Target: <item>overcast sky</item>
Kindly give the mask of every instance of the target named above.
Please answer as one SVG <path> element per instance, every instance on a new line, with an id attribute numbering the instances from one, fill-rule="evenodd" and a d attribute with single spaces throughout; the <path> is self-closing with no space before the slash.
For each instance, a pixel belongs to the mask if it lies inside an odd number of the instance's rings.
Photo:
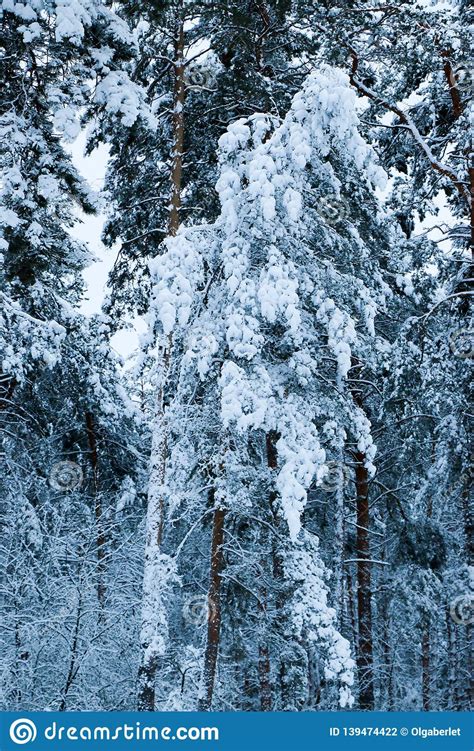
<path id="1" fill-rule="evenodd" d="M 106 248 L 101 241 L 101 236 L 105 219 L 103 215 L 91 216 L 80 213 L 81 222 L 72 230 L 72 234 L 87 245 L 96 260 L 82 273 L 87 284 L 88 292 L 80 310 L 87 315 L 100 312 L 103 301 L 107 291 L 107 279 L 116 257 L 117 250 Z M 83 156 L 86 142 L 86 135 L 84 131 L 71 146 L 65 146 L 71 154 L 74 164 L 93 190 L 98 191 L 103 187 L 108 158 L 108 148 L 103 144 L 89 156 Z M 138 342 L 138 332 L 144 331 L 144 323 L 140 320 L 135 320 L 133 324 L 133 330 L 127 331 L 123 330 L 117 333 L 112 339 L 112 346 L 124 357 L 128 357 L 136 349 Z"/>

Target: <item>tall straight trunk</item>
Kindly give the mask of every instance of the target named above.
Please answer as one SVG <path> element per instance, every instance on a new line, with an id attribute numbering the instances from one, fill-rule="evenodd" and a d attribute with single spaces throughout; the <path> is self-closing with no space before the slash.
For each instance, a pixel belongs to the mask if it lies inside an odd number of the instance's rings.
<path id="1" fill-rule="evenodd" d="M 260 693 L 260 703 L 261 711 L 271 711 L 272 705 L 271 666 L 270 651 L 265 637 L 261 631 L 258 654 L 258 669 Z M 280 435 L 274 431 L 269 431 L 265 438 L 265 446 L 267 465 L 269 469 L 275 472 L 278 466 L 278 454 L 276 445 Z M 272 576 L 277 589 L 283 580 L 283 563 L 281 555 L 277 547 L 278 543 L 272 538 Z M 279 520 L 275 505 L 277 498 L 277 492 L 272 490 L 269 495 L 269 506 L 276 526 L 278 527 Z M 267 618 L 267 590 L 263 589 L 261 595 L 261 601 L 258 605 L 262 620 Z M 286 673 L 286 666 L 281 660 L 279 672 L 282 694 L 284 689 L 284 680 Z M 276 594 L 276 607 L 278 613 L 285 606 L 280 593 Z M 266 569 L 265 561 L 262 561 L 262 572 Z"/>
<path id="2" fill-rule="evenodd" d="M 164 486 L 166 470 L 168 446 L 165 402 L 164 398 L 170 363 L 173 342 L 170 334 L 162 347 L 152 431 L 147 512 L 141 629 L 141 641 L 142 655 L 138 678 L 138 697 L 137 702 L 139 711 L 153 711 L 155 707 L 156 680 L 159 662 L 163 652 L 166 626 L 166 616 L 161 594 L 167 569 L 161 565 L 161 546 L 165 511 Z M 179 228 L 182 184 L 182 164 L 184 137 L 184 104 L 185 98 L 184 57 L 184 28 L 181 16 L 176 29 L 174 56 L 174 94 L 172 124 L 172 164 L 170 177 L 171 189 L 170 211 L 168 225 L 168 236 L 175 236 Z"/>
<path id="3" fill-rule="evenodd" d="M 335 564 L 334 603 L 337 614 L 338 629 L 343 633 L 344 629 L 345 582 L 344 569 L 345 537 L 345 529 L 344 476 L 342 470 L 344 459 L 342 447 L 338 452 L 338 464 L 341 469 L 338 476 L 338 480 L 336 490 L 336 501 L 334 507 L 334 556 Z"/>
<path id="4" fill-rule="evenodd" d="M 185 80 L 184 47 L 184 32 L 183 23 L 180 22 L 175 40 L 174 57 L 174 90 L 172 123 L 173 135 L 172 169 L 171 174 L 171 196 L 168 235 L 175 236 L 180 226 L 180 219 L 182 184 L 183 151 L 184 145 L 184 107 L 186 91 Z"/>
<path id="5" fill-rule="evenodd" d="M 104 606 L 106 593 L 105 576 L 105 549 L 106 541 L 103 522 L 103 512 L 101 500 L 98 490 L 98 461 L 97 438 L 95 423 L 92 413 L 86 412 L 86 427 L 89 449 L 89 455 L 92 472 L 93 495 L 96 532 L 97 574 L 98 574 L 97 585 L 97 595 L 100 608 L 102 610 Z"/>
<path id="6" fill-rule="evenodd" d="M 383 593 L 380 606 L 380 621 L 382 622 L 383 658 L 384 669 L 386 677 L 383 681 L 383 691 L 385 695 L 385 701 L 383 709 L 389 712 L 392 708 L 392 703 L 393 664 L 391 652 L 391 626 L 389 610 L 389 603 L 387 593 L 390 588 L 390 582 L 387 576 L 383 574 L 381 584 Z M 381 553 L 381 560 L 386 561 L 388 556 L 386 541 L 384 541 L 384 546 Z"/>
<path id="7" fill-rule="evenodd" d="M 458 670 L 458 664 L 455 640 L 453 633 L 453 624 L 448 606 L 446 613 L 446 629 L 448 678 L 445 688 L 446 694 L 446 710 L 453 711 L 456 709 L 456 689 Z"/>
<path id="8" fill-rule="evenodd" d="M 370 524 L 369 484 L 368 470 L 365 465 L 366 457 L 364 453 L 357 450 L 354 454 L 355 461 L 356 509 L 357 526 L 356 530 L 357 623 L 358 638 L 357 643 L 357 665 L 359 689 L 359 705 L 362 710 L 374 710 L 374 679 L 373 656 L 372 613 L 371 573 L 370 540 L 369 542 Z M 357 379 L 363 364 L 356 358 L 352 357 L 352 368 L 355 372 L 354 381 L 351 391 L 354 402 L 362 410 L 364 406 L 363 394 Z"/>
<path id="9" fill-rule="evenodd" d="M 431 630 L 430 615 L 429 611 L 425 611 L 422 616 L 422 620 L 421 627 L 422 631 L 421 636 L 421 660 L 422 692 L 422 706 L 424 711 L 429 711 L 431 703 Z M 426 516 L 429 520 L 432 517 L 433 507 L 431 496 L 429 496 L 426 511 Z M 436 457 L 436 446 L 433 440 L 432 456 Z"/>
<path id="10" fill-rule="evenodd" d="M 353 644 L 357 644 L 357 622 L 355 608 L 355 603 L 356 597 L 355 597 L 353 581 L 349 569 L 346 574 L 347 602 L 349 623 L 350 623 L 352 638 L 351 640 Z"/>
<path id="11" fill-rule="evenodd" d="M 374 706 L 373 646 L 372 631 L 371 572 L 369 534 L 370 524 L 370 513 L 368 487 L 368 472 L 364 464 L 365 456 L 362 452 L 355 452 L 356 463 L 357 525 L 356 543 L 357 557 L 357 587 L 358 639 L 357 662 L 359 685 L 359 702 L 361 710 L 373 710 Z"/>
<path id="12" fill-rule="evenodd" d="M 164 620 L 162 599 L 160 595 L 163 583 L 160 579 L 164 573 L 160 565 L 164 518 L 164 509 L 165 501 L 163 491 L 165 479 L 167 455 L 167 431 L 164 398 L 164 389 L 169 368 L 170 352 L 169 347 L 164 353 L 156 398 L 155 413 L 152 428 L 152 443 L 150 461 L 149 482 L 147 510 L 142 603 L 141 636 L 142 658 L 138 679 L 138 711 L 153 711 L 155 707 L 155 685 L 159 659 L 162 653 L 164 634 L 157 633 Z"/>
<path id="13" fill-rule="evenodd" d="M 260 694 L 260 709 L 262 712 L 271 711 L 272 707 L 271 674 L 270 653 L 266 641 L 260 640 L 258 651 L 258 670 Z M 266 617 L 266 590 L 263 593 L 263 601 L 258 602 L 262 620 Z"/>
<path id="14" fill-rule="evenodd" d="M 216 671 L 221 624 L 221 576 L 223 565 L 223 550 L 225 510 L 217 507 L 214 512 L 212 532 L 210 574 L 208 597 L 208 615 L 207 638 L 204 659 L 202 693 L 198 703 L 198 710 L 203 711 L 211 710 Z"/>

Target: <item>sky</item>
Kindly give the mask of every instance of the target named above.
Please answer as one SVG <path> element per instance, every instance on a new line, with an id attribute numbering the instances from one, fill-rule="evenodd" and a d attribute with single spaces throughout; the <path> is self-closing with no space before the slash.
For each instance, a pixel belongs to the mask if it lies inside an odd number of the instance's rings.
<path id="1" fill-rule="evenodd" d="M 71 231 L 74 237 L 86 244 L 95 260 L 83 273 L 88 292 L 81 306 L 81 312 L 88 315 L 100 312 L 102 304 L 107 293 L 107 283 L 108 275 L 113 266 L 117 253 L 117 248 L 106 248 L 100 239 L 106 217 L 100 214 L 96 216 L 86 215 L 79 211 L 78 215 L 80 220 Z M 99 191 L 103 188 L 107 166 L 109 149 L 103 143 L 88 156 L 84 155 L 87 135 L 84 130 L 72 145 L 64 145 L 72 157 L 73 163 L 94 191 Z M 132 328 L 128 330 L 122 329 L 112 337 L 112 347 L 125 359 L 131 356 L 138 346 L 138 338 L 145 328 L 142 319 L 137 319 L 132 322 Z"/>

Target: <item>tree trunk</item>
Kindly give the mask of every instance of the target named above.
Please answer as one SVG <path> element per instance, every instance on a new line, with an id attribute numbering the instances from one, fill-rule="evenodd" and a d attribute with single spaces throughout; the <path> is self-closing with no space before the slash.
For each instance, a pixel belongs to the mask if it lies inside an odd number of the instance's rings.
<path id="1" fill-rule="evenodd" d="M 463 109 L 463 104 L 461 100 L 460 93 L 457 80 L 450 61 L 449 58 L 450 52 L 447 50 L 443 50 L 441 54 L 443 58 L 443 68 L 449 89 L 452 105 L 454 117 L 457 119 L 461 116 Z"/>
<path id="2" fill-rule="evenodd" d="M 334 505 L 334 550 L 335 570 L 334 577 L 335 581 L 334 586 L 334 606 L 336 610 L 338 627 L 340 632 L 344 633 L 344 610 L 345 598 L 344 585 L 345 581 L 344 570 L 345 536 L 345 509 L 344 486 L 344 476 L 342 471 L 338 475 L 338 479 L 336 491 L 336 501 Z M 342 447 L 338 452 L 338 463 L 342 470 L 344 459 Z"/>
<path id="3" fill-rule="evenodd" d="M 97 595 L 100 608 L 102 610 L 104 606 L 106 593 L 105 576 L 105 550 L 106 540 L 103 525 L 103 513 L 101 501 L 98 491 L 98 457 L 96 432 L 94 419 L 92 413 L 86 412 L 86 426 L 89 448 L 89 454 L 92 471 L 93 492 L 96 529 L 97 572 L 98 576 L 97 585 Z"/>
<path id="4" fill-rule="evenodd" d="M 161 579 L 166 572 L 161 565 L 161 544 L 163 532 L 164 512 L 164 498 L 163 489 L 165 478 L 167 454 L 167 432 L 164 399 L 164 387 L 169 367 L 170 349 L 163 354 L 162 370 L 156 398 L 155 417 L 153 422 L 147 511 L 141 630 L 142 662 L 139 671 L 138 684 L 138 711 L 155 711 L 155 682 L 159 658 L 162 654 L 164 617 L 161 589 L 163 585 Z"/>
<path id="5" fill-rule="evenodd" d="M 373 661 L 372 622 L 370 546 L 369 542 L 370 514 L 368 492 L 368 472 L 364 464 L 365 455 L 359 451 L 355 455 L 357 464 L 355 473 L 356 477 L 357 507 L 357 534 L 356 538 L 357 552 L 357 593 L 358 615 L 358 640 L 357 661 L 359 684 L 359 702 L 361 710 L 374 710 Z"/>
<path id="6" fill-rule="evenodd" d="M 183 23 L 180 21 L 175 40 L 174 55 L 174 104 L 172 120 L 173 136 L 172 168 L 171 175 L 171 196 L 168 235 L 175 236 L 180 226 L 181 195 L 182 187 L 182 173 L 184 138 L 184 106 L 186 90 L 185 84 L 184 45 L 184 32 Z"/>
<path id="7" fill-rule="evenodd" d="M 163 652 L 166 627 L 166 615 L 161 594 L 167 569 L 162 560 L 161 547 L 163 532 L 165 503 L 163 489 L 166 474 L 167 452 L 167 431 L 164 395 L 170 364 L 172 344 L 172 337 L 170 334 L 161 354 L 162 358 L 153 424 L 146 530 L 141 636 L 142 657 L 138 678 L 138 711 L 153 711 L 155 707 L 155 686 L 159 660 Z M 176 235 L 180 225 L 181 192 L 182 186 L 182 164 L 184 137 L 184 103 L 185 99 L 184 60 L 184 27 L 181 17 L 177 24 L 174 53 L 174 102 L 172 122 L 173 139 L 171 176 L 171 194 L 168 233 L 171 237 Z"/>
<path id="8" fill-rule="evenodd" d="M 259 658 L 258 671 L 259 675 L 261 711 L 270 711 L 272 707 L 271 672 L 270 651 L 266 642 L 261 641 L 259 645 Z M 273 538 L 271 543 L 272 557 L 272 576 L 277 589 L 276 600 L 276 611 L 280 613 L 285 604 L 281 594 L 278 590 L 283 580 L 283 563 L 281 554 L 278 548 L 278 544 Z M 278 466 L 278 454 L 276 445 L 280 435 L 274 431 L 270 431 L 266 434 L 265 442 L 267 465 L 270 470 L 276 471 Z M 275 506 L 277 495 L 276 491 L 272 490 L 269 496 L 269 504 L 275 526 L 279 527 L 279 518 Z M 262 600 L 259 606 L 262 618 L 266 618 L 266 609 L 267 593 L 265 588 L 262 592 Z M 284 677 L 286 673 L 286 666 L 281 659 L 279 672 L 282 696 L 284 691 Z M 265 561 L 262 561 L 262 570 L 265 571 Z"/>
<path id="9" fill-rule="evenodd" d="M 267 642 L 260 640 L 258 651 L 258 669 L 260 692 L 260 708 L 262 712 L 271 711 L 272 707 L 271 675 L 270 656 Z M 259 610 L 263 620 L 266 616 L 266 592 L 263 592 L 264 601 L 259 602 Z"/>
<path id="10" fill-rule="evenodd" d="M 59 711 L 66 711 L 68 693 L 73 683 L 78 670 L 78 647 L 80 626 L 82 605 L 82 600 L 80 595 L 78 601 L 76 617 L 73 634 L 73 638 L 71 646 L 71 652 L 68 673 L 66 677 L 65 685 L 62 693 L 62 697 L 59 706 Z"/>
<path id="11" fill-rule="evenodd" d="M 361 710 L 374 710 L 373 641 L 372 632 L 371 561 L 369 536 L 370 526 L 369 481 L 368 471 L 365 465 L 366 456 L 362 451 L 355 451 L 354 456 L 356 464 L 355 471 L 357 518 L 356 538 L 357 578 L 357 629 L 358 633 L 357 648 L 357 665 L 359 689 L 359 704 Z M 357 376 L 360 372 L 362 365 L 358 359 L 353 356 L 352 361 L 352 368 L 355 372 L 355 382 L 351 389 L 352 396 L 355 403 L 362 410 L 364 403 L 362 391 L 357 381 Z"/>
<path id="12" fill-rule="evenodd" d="M 223 566 L 223 549 L 225 510 L 218 508 L 214 511 L 212 534 L 209 590 L 208 595 L 208 618 L 207 639 L 204 658 L 204 662 L 202 688 L 203 694 L 200 698 L 198 704 L 199 711 L 207 711 L 211 710 L 218 654 L 221 623 L 221 574 Z"/>
<path id="13" fill-rule="evenodd" d="M 448 678 L 446 685 L 446 711 L 454 711 L 456 708 L 456 689 L 458 670 L 456 646 L 453 636 L 453 626 L 449 606 L 446 612 L 446 630 Z"/>

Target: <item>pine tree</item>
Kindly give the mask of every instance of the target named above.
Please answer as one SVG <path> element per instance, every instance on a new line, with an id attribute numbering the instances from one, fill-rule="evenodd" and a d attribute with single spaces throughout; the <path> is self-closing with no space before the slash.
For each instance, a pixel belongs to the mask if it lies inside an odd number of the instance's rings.
<path id="1" fill-rule="evenodd" d="M 378 308 L 383 308 L 389 288 L 368 247 L 377 238 L 379 254 L 387 239 L 368 189 L 369 181 L 382 179 L 368 147 L 358 134 L 353 94 L 344 75 L 327 68 L 311 76 L 283 121 L 261 115 L 231 125 L 220 142 L 221 174 L 217 185 L 223 210 L 214 228 L 185 229 L 165 244 L 165 252 L 154 261 L 154 307 L 165 337 L 174 333 L 175 349 L 184 352 L 176 375 L 178 388 L 168 410 L 171 435 L 176 434 L 169 448 L 171 459 L 167 482 L 168 506 L 189 489 L 193 474 L 212 459 L 209 481 L 214 485 L 214 507 L 237 515 L 247 508 L 280 536 L 287 525 L 286 541 L 277 545 L 274 556 L 280 582 L 271 581 L 275 572 L 261 573 L 260 609 L 266 616 L 265 639 L 289 639 L 292 607 L 283 618 L 274 587 L 281 588 L 280 601 L 301 597 L 300 588 L 307 554 L 315 567 L 313 606 L 322 608 L 313 617 L 301 606 L 300 638 L 321 645 L 322 633 L 329 634 L 326 645 L 330 655 L 328 677 L 342 676 L 341 703 L 349 702 L 348 684 L 352 681 L 347 643 L 335 630 L 334 611 L 325 609 L 323 567 L 309 532 L 301 533 L 301 517 L 311 483 L 321 484 L 327 470 L 326 455 L 352 443 L 362 454 L 370 476 L 375 452 L 368 419 L 354 398 L 348 377 L 353 357 L 370 362 L 370 342 L 377 341 L 373 319 Z M 344 213 L 351 200 L 363 206 L 357 228 Z M 268 558 L 270 540 L 264 533 L 259 544 L 255 565 Z M 288 681 L 290 659 L 288 653 L 279 670 L 283 684 Z M 216 401 L 221 403 L 221 429 L 211 417 Z M 217 428 L 202 430 L 207 418 Z M 183 474 L 183 464 L 195 469 Z M 198 491 L 195 503 L 203 504 Z"/>
<path id="2" fill-rule="evenodd" d="M 87 249 L 71 237 L 70 230 L 78 220 L 77 208 L 86 213 L 96 211 L 97 200 L 74 167 L 63 143 L 79 133 L 81 109 L 102 118 L 131 117 L 130 105 L 140 92 L 118 68 L 126 59 L 126 45 L 133 41 L 123 22 L 103 3 L 29 3 L 3 2 L 1 12 L 3 52 L 0 113 L 1 191 L 0 227 L 2 303 L 0 317 L 2 456 L 1 488 L 3 527 L 1 550 L 3 593 L 2 667 L 8 687 L 5 697 L 6 707 L 23 707 L 26 700 L 33 708 L 61 708 L 109 705 L 99 691 L 106 667 L 101 653 L 123 648 L 114 643 L 114 612 L 122 595 L 112 589 L 120 558 L 114 500 L 126 480 L 133 485 L 141 470 L 132 446 L 137 443 L 138 427 L 134 409 L 121 384 L 118 362 L 109 347 L 110 322 L 101 316 L 87 320 L 77 311 L 84 289 L 82 270 L 92 259 Z M 77 671 L 88 662 L 90 677 L 79 676 Z M 115 96 L 120 81 L 121 97 Z"/>

